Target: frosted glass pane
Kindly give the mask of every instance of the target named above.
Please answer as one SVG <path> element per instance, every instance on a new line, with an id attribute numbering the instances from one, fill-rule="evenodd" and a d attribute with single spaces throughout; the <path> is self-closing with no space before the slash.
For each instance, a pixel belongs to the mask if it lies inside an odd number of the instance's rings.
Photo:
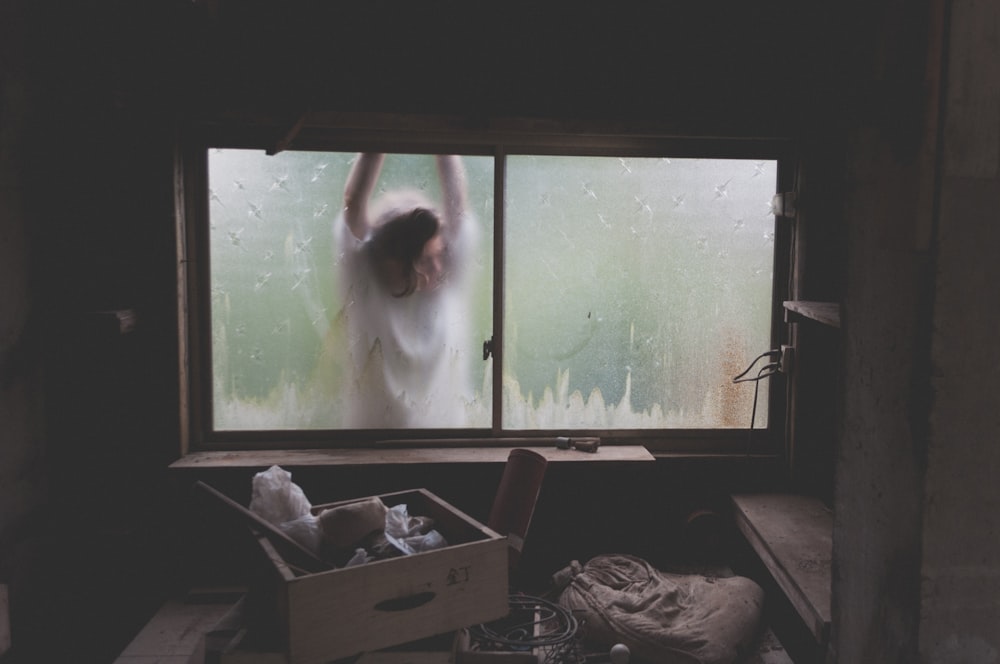
<path id="1" fill-rule="evenodd" d="M 503 390 L 503 421 L 513 429 L 614 428 L 744 428 L 750 425 L 753 383 L 733 384 L 732 379 L 770 345 L 775 222 L 770 203 L 776 189 L 776 161 L 587 157 L 509 156 L 507 164 Z M 766 426 L 766 385 L 762 383 L 755 425 Z"/>
<path id="2" fill-rule="evenodd" d="M 373 397 L 373 376 L 385 358 L 372 348 L 371 339 L 352 338 L 360 309 L 355 282 L 348 283 L 341 274 L 346 250 L 338 244 L 336 230 L 343 203 L 344 183 L 357 154 L 286 151 L 270 157 L 260 150 L 213 150 L 209 151 L 211 331 L 213 410 L 214 427 L 218 430 L 415 427 L 482 427 L 491 424 L 491 363 L 482 361 L 482 343 L 492 335 L 492 253 L 493 159 L 486 157 L 462 157 L 468 177 L 471 217 L 480 232 L 478 245 L 468 259 L 470 289 L 461 323 L 468 326 L 458 346 L 449 350 L 449 369 L 460 371 L 468 382 L 467 399 L 458 402 L 439 399 L 429 406 L 412 393 L 396 396 L 409 405 L 404 410 Z M 421 191 L 435 203 L 440 203 L 440 189 L 433 155 L 388 155 L 377 184 L 376 195 L 404 187 Z M 412 339 L 432 344 L 414 329 Z"/>

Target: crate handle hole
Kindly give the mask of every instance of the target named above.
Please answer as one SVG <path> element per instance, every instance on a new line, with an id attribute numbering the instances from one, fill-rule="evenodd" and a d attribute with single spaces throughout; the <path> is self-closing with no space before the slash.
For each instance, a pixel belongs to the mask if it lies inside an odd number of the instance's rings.
<path id="1" fill-rule="evenodd" d="M 375 605 L 375 609 L 381 611 L 404 611 L 419 607 L 431 601 L 437 594 L 431 591 L 426 591 L 402 597 L 384 600 Z"/>

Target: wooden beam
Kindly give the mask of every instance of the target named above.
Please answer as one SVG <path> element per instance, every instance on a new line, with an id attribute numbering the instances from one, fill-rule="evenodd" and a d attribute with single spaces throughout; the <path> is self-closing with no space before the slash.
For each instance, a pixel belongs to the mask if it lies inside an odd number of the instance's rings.
<path id="1" fill-rule="evenodd" d="M 304 111 L 284 134 L 275 144 L 273 148 L 268 149 L 265 153 L 272 156 L 286 149 L 292 143 L 303 127 L 308 115 L 308 111 Z"/>

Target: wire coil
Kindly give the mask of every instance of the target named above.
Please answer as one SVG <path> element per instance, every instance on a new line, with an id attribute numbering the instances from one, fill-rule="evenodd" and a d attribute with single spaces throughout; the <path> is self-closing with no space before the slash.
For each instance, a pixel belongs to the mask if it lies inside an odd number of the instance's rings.
<path id="1" fill-rule="evenodd" d="M 539 661 L 548 664 L 572 664 L 582 661 L 578 639 L 579 623 L 569 610 L 557 604 L 539 597 L 524 595 L 510 595 L 510 610 L 507 616 L 498 620 L 469 627 L 470 647 L 475 650 L 486 651 L 536 651 L 539 655 Z"/>

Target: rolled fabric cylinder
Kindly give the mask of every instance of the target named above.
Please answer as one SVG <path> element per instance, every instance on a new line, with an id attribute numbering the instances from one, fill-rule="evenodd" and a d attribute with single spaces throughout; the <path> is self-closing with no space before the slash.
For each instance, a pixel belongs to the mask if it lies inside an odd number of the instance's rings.
<path id="1" fill-rule="evenodd" d="M 528 531 L 547 466 L 547 458 L 531 449 L 515 448 L 509 454 L 499 486 L 492 505 L 488 526 L 500 534 L 508 537 L 509 553 L 509 564 L 512 568 L 519 560 L 523 545 L 524 539 Z"/>

